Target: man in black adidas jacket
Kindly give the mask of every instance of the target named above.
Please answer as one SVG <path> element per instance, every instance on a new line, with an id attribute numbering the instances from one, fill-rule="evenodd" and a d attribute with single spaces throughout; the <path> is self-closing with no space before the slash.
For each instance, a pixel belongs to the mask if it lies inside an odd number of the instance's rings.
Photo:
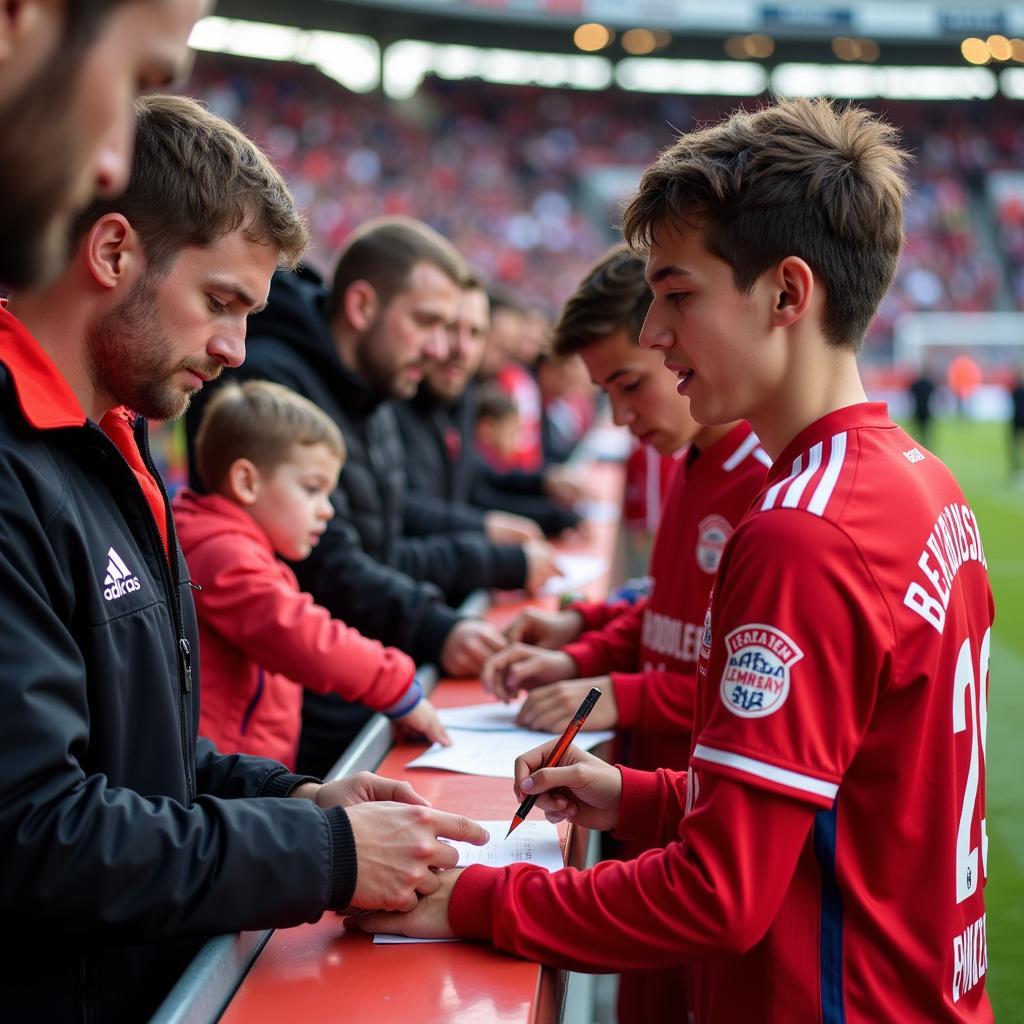
<path id="1" fill-rule="evenodd" d="M 148 1019 L 206 935 L 314 921 L 328 908 L 415 905 L 416 893 L 436 890 L 435 867 L 454 866 L 455 852 L 437 836 L 485 838 L 478 825 L 429 809 L 408 786 L 367 774 L 325 786 L 265 759 L 221 754 L 197 735 L 199 690 L 196 617 L 165 493 L 148 452 L 144 414 L 162 419 L 180 415 L 192 391 L 244 354 L 245 316 L 264 301 L 276 262 L 297 260 L 307 236 L 279 174 L 241 133 L 187 99 L 156 96 L 140 104 L 131 184 L 123 198 L 93 204 L 83 215 L 75 257 L 63 276 L 46 292 L 16 297 L 0 315 L 0 744 L 4 763 L 0 786 L 0 912 L 11 941 L 0 963 L 0 1019 L 14 1021 L 138 1021 Z"/>
<path id="2" fill-rule="evenodd" d="M 465 270 L 461 258 L 446 240 L 422 223 L 403 218 L 384 218 L 369 222 L 351 236 L 339 254 L 330 290 L 311 269 L 275 274 L 267 308 L 251 320 L 245 364 L 230 376 L 269 379 L 301 393 L 330 415 L 342 430 L 347 446 L 346 462 L 332 500 L 337 512 L 310 557 L 294 566 L 300 585 L 335 616 L 365 634 L 409 653 L 417 662 L 438 663 L 448 675 L 477 675 L 485 658 L 508 641 L 483 621 L 463 618 L 453 609 L 472 589 L 535 587 L 556 572 L 550 547 L 539 539 L 515 545 L 495 543 L 483 531 L 480 511 L 407 491 L 404 451 L 390 398 L 412 396 L 428 363 L 446 355 Z M 298 761 L 299 769 L 324 773 L 371 712 L 334 696 L 306 693 Z M 186 422 L 193 437 L 208 393 L 190 409 Z"/>
<path id="3" fill-rule="evenodd" d="M 411 490 L 480 509 L 497 509 L 533 520 L 546 535 L 556 535 L 579 524 L 581 517 L 570 508 L 572 502 L 584 496 L 563 467 L 550 467 L 543 472 L 529 473 L 520 471 L 503 473 L 493 470 L 475 451 L 476 396 L 473 378 L 483 357 L 490 323 L 488 295 L 481 282 L 469 275 L 464 282 L 447 357 L 428 366 L 416 396 L 394 406 L 406 453 L 405 468 Z"/>

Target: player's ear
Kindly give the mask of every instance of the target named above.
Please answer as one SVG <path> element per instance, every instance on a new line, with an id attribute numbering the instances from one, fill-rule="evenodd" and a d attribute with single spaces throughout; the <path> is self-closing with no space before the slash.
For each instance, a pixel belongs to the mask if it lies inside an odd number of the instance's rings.
<path id="1" fill-rule="evenodd" d="M 800 320 L 807 313 L 815 293 L 815 281 L 813 272 L 808 264 L 801 257 L 791 256 L 784 259 L 770 272 L 774 303 L 772 314 L 773 327 L 788 327 Z"/>
<path id="2" fill-rule="evenodd" d="M 24 52 L 26 47 L 32 47 L 32 36 L 44 33 L 43 20 L 53 16 L 50 12 L 54 5 L 40 3 L 36 0 L 9 0 L 0 4 L 0 67 L 5 64 L 19 52 Z"/>

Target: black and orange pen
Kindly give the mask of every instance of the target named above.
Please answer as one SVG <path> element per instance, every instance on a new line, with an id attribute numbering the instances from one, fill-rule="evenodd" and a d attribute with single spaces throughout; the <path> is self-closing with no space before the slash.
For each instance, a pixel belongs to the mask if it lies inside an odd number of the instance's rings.
<path id="1" fill-rule="evenodd" d="M 602 692 L 599 688 L 592 687 L 541 767 L 546 768 L 556 765 L 568 748 L 591 712 Z M 524 799 L 515 813 L 505 839 L 524 821 L 537 799 L 537 795 L 531 795 Z"/>

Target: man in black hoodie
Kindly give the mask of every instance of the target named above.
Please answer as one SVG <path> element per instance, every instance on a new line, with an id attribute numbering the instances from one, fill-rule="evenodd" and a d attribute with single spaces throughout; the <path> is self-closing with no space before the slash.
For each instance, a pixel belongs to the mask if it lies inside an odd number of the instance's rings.
<path id="1" fill-rule="evenodd" d="M 407 455 L 405 465 L 411 490 L 482 509 L 498 509 L 533 521 L 550 537 L 576 526 L 581 521 L 570 505 L 584 496 L 563 467 L 549 467 L 541 472 L 499 472 L 488 466 L 475 450 L 476 388 L 473 379 L 484 355 L 490 323 L 490 300 L 481 282 L 471 275 L 464 282 L 447 357 L 428 366 L 421 386 L 413 398 L 394 405 Z"/>
<path id="2" fill-rule="evenodd" d="M 343 430 L 348 456 L 333 500 L 337 513 L 311 557 L 294 566 L 300 585 L 337 618 L 386 644 L 405 650 L 418 662 L 437 663 L 447 675 L 477 675 L 484 659 L 508 641 L 483 621 L 461 617 L 452 607 L 477 587 L 534 588 L 556 572 L 550 547 L 538 540 L 518 545 L 495 544 L 482 531 L 478 512 L 422 495 L 407 501 L 404 451 L 389 398 L 410 398 L 417 389 L 428 361 L 446 356 L 465 266 L 451 245 L 422 223 L 403 218 L 386 218 L 367 223 L 351 237 L 339 255 L 330 290 L 310 269 L 275 274 L 266 310 L 250 320 L 246 360 L 235 376 L 269 379 L 301 393 L 326 411 Z M 325 772 L 369 716 L 368 710 L 325 695 L 306 694 L 298 764 L 301 770 Z M 195 402 L 189 413 L 189 433 L 193 435 L 202 408 Z"/>

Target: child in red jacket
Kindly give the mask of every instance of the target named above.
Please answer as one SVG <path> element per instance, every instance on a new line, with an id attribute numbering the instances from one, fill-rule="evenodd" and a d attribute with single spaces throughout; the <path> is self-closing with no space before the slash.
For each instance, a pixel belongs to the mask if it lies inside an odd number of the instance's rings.
<path id="1" fill-rule="evenodd" d="M 300 730 L 303 687 L 367 704 L 433 741 L 449 742 L 406 654 L 367 638 L 334 618 L 300 589 L 294 573 L 280 558 L 296 561 L 308 557 L 335 512 L 329 500 L 344 461 L 344 441 L 335 424 L 311 402 L 281 386 L 263 381 L 224 384 L 209 404 L 196 439 L 197 468 L 210 493 L 182 492 L 173 503 L 178 533 L 197 590 L 202 688 L 200 731 L 222 750 L 272 757 L 294 768 Z"/>

